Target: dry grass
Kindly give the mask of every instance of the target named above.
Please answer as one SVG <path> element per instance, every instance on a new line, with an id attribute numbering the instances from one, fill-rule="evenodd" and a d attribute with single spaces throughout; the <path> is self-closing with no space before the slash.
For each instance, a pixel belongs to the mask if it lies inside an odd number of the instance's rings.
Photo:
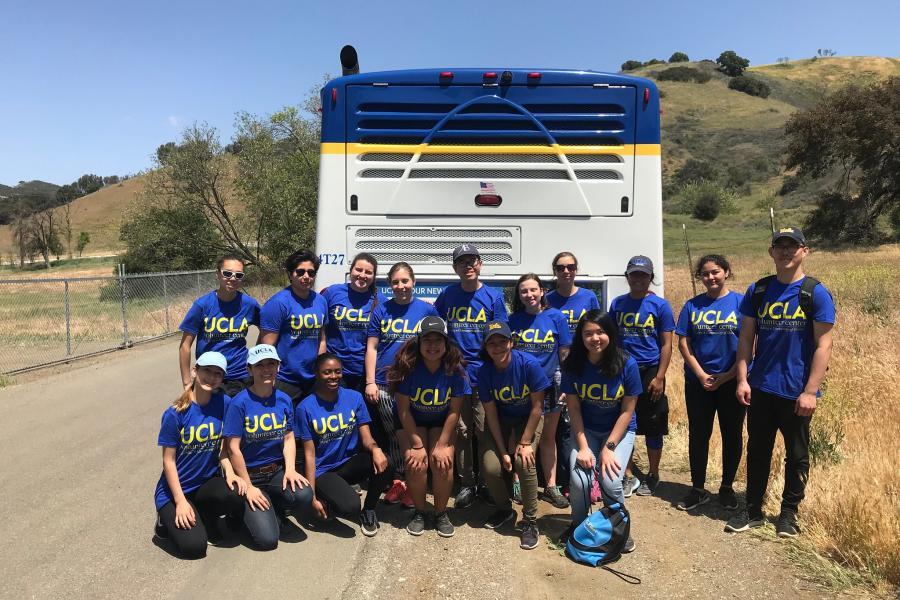
<path id="1" fill-rule="evenodd" d="M 804 530 L 802 542 L 808 549 L 860 573 L 863 581 L 881 580 L 900 586 L 900 446 L 896 443 L 900 427 L 900 363 L 898 359 L 900 311 L 900 295 L 897 288 L 900 247 L 893 245 L 872 252 L 814 253 L 809 256 L 806 270 L 824 282 L 833 293 L 839 314 L 834 331 L 834 348 L 823 396 L 812 422 L 811 443 L 812 466 L 806 499 L 801 508 Z M 669 373 L 672 430 L 666 445 L 665 466 L 673 470 L 687 470 L 687 433 L 683 394 L 682 360 L 677 352 Z M 731 288 L 742 291 L 761 274 L 771 271 L 771 262 L 761 248 L 759 257 L 733 257 L 736 275 Z M 686 266 L 668 266 L 666 294 L 677 312 L 692 292 Z M 769 513 L 777 513 L 783 484 L 783 446 L 778 438 L 766 506 Z M 708 480 L 714 487 L 721 472 L 721 454 L 718 436 L 714 434 L 711 446 Z M 744 463 L 737 479 L 744 482 Z"/>

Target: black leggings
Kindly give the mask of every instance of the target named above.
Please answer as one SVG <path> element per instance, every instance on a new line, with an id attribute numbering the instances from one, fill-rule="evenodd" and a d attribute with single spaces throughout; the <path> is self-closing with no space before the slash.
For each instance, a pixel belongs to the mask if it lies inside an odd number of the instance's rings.
<path id="1" fill-rule="evenodd" d="M 691 471 L 692 485 L 698 489 L 704 488 L 708 461 L 709 441 L 712 433 L 714 418 L 717 412 L 722 443 L 722 473 L 721 488 L 731 488 L 741 459 L 743 448 L 743 440 L 742 435 L 746 409 L 736 398 L 736 380 L 732 379 L 713 391 L 706 391 L 696 379 L 685 378 L 685 395 L 689 426 L 689 458 Z"/>
<path id="2" fill-rule="evenodd" d="M 335 469 L 324 473 L 316 477 L 316 494 L 318 498 L 326 500 L 332 510 L 336 513 L 347 518 L 356 518 L 360 511 L 360 503 L 359 494 L 350 486 L 368 481 L 368 488 L 362 508 L 367 510 L 374 509 L 382 492 L 388 488 L 392 481 L 392 475 L 389 469 L 379 474 L 375 474 L 371 455 L 363 450 Z"/>
<path id="3" fill-rule="evenodd" d="M 186 494 L 186 498 L 192 507 L 197 518 L 195 525 L 189 529 L 182 529 L 176 526 L 175 521 L 176 510 L 174 502 L 170 501 L 158 510 L 159 516 L 181 557 L 189 559 L 203 558 L 206 554 L 208 537 L 206 527 L 214 526 L 217 518 L 223 515 L 239 515 L 244 509 L 244 499 L 235 491 L 229 488 L 224 478 L 216 475 L 195 490 Z"/>

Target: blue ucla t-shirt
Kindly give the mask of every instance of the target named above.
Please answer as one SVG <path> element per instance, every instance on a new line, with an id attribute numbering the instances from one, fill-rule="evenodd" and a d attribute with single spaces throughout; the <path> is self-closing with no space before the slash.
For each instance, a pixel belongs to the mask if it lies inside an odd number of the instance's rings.
<path id="1" fill-rule="evenodd" d="M 675 327 L 674 316 L 668 301 L 651 293 L 641 299 L 635 299 L 627 294 L 615 298 L 611 304 L 609 312 L 616 322 L 618 327 L 622 346 L 637 362 L 640 367 L 659 364 L 662 341 L 662 333 L 674 331 Z"/>
<path id="2" fill-rule="evenodd" d="M 212 395 L 209 401 L 204 407 L 192 402 L 189 407 L 180 413 L 170 406 L 163 414 L 157 445 L 176 449 L 175 464 L 182 491 L 186 494 L 196 490 L 207 481 L 219 473 L 219 455 L 223 431 L 223 418 L 228 397 L 218 393 Z M 155 492 L 155 503 L 157 510 L 169 502 L 173 501 L 172 493 L 163 473 L 158 481 Z"/>
<path id="3" fill-rule="evenodd" d="M 628 357 L 621 372 L 613 377 L 604 376 L 593 363 L 586 361 L 580 374 L 563 373 L 561 387 L 564 393 L 576 395 L 579 399 L 584 427 L 596 432 L 610 432 L 621 413 L 622 399 L 626 396 L 638 396 L 643 391 L 638 365 L 634 358 Z M 634 412 L 627 431 L 636 431 L 636 418 Z"/>
<path id="4" fill-rule="evenodd" d="M 434 305 L 440 317 L 446 320 L 450 339 L 458 344 L 467 363 L 467 372 L 473 386 L 477 384 L 477 371 L 481 364 L 481 360 L 478 355 L 481 349 L 484 328 L 487 323 L 494 320 L 507 321 L 508 317 L 502 294 L 499 290 L 485 284 L 473 292 L 465 292 L 459 283 L 446 287 L 437 298 Z"/>
<path id="5" fill-rule="evenodd" d="M 449 411 L 451 398 L 471 394 L 471 388 L 466 376 L 462 373 L 447 374 L 442 365 L 435 373 L 430 372 L 423 362 L 419 362 L 414 370 L 403 380 L 397 385 L 396 392 L 408 396 L 410 400 L 410 410 L 416 425 L 428 427 L 437 426 L 443 424 Z"/>
<path id="6" fill-rule="evenodd" d="M 741 319 L 740 306 L 743 294 L 732 291 L 723 297 L 714 299 L 703 293 L 689 300 L 682 308 L 677 323 L 676 334 L 689 339 L 692 352 L 704 371 L 711 375 L 726 373 L 735 363 Z M 686 378 L 696 381 L 696 377 L 690 367 L 685 364 L 685 374 Z"/>
<path id="7" fill-rule="evenodd" d="M 559 348 L 570 346 L 572 337 L 566 319 L 561 312 L 553 308 L 548 308 L 535 315 L 531 315 L 524 311 L 519 311 L 510 316 L 509 325 L 512 332 L 517 336 L 515 348 L 529 354 L 537 359 L 548 377 L 553 377 L 559 366 Z"/>
<path id="8" fill-rule="evenodd" d="M 225 380 L 245 379 L 248 375 L 246 337 L 250 325 L 259 326 L 259 318 L 260 306 L 254 298 L 239 291 L 233 300 L 224 303 L 214 290 L 196 299 L 186 314 L 179 327 L 181 331 L 196 336 L 196 358 L 208 351 L 222 352 L 228 364 Z"/>
<path id="9" fill-rule="evenodd" d="M 809 321 L 834 324 L 835 320 L 835 306 L 830 292 L 821 284 L 816 286 L 813 293 L 813 315 L 806 315 L 799 305 L 799 293 L 803 279 L 786 285 L 773 278 L 768 284 L 758 313 L 754 312 L 752 298 L 755 283 L 750 285 L 740 305 L 740 314 L 756 319 L 756 348 L 748 379 L 750 387 L 794 401 L 802 393 L 810 372 L 815 345 L 812 325 Z"/>
<path id="10" fill-rule="evenodd" d="M 373 302 L 381 306 L 387 299 L 378 291 L 375 297 L 369 292 L 357 292 L 347 283 L 329 287 L 321 293 L 328 303 L 329 320 L 326 329 L 326 340 L 328 350 L 340 358 L 344 373 L 353 376 L 363 376 L 367 333 Z"/>
<path id="11" fill-rule="evenodd" d="M 563 296 L 556 290 L 549 292 L 546 296 L 549 305 L 557 309 L 563 314 L 567 321 L 570 333 L 574 334 L 579 320 L 587 311 L 595 309 L 599 309 L 600 305 L 596 294 L 585 288 L 578 288 L 572 296 L 568 297 Z"/>
<path id="12" fill-rule="evenodd" d="M 316 476 L 335 469 L 357 454 L 360 446 L 358 426 L 372 422 L 360 392 L 341 387 L 338 391 L 338 396 L 332 403 L 314 394 L 309 395 L 298 404 L 295 411 L 294 428 L 296 437 L 304 441 L 313 441 L 316 449 Z"/>
<path id="13" fill-rule="evenodd" d="M 267 398 L 262 398 L 245 389 L 233 397 L 227 408 L 224 423 L 224 435 L 229 438 L 236 437 L 241 439 L 241 449 L 247 468 L 253 468 L 283 461 L 283 439 L 293 428 L 293 405 L 289 396 L 278 390 L 273 390 L 273 394 Z"/>
<path id="14" fill-rule="evenodd" d="M 376 383 L 380 385 L 387 385 L 387 369 L 393 364 L 396 353 L 406 340 L 416 336 L 421 320 L 427 316 L 438 316 L 434 306 L 424 301 L 413 298 L 409 304 L 400 304 L 392 299 L 378 305 L 373 311 L 368 324 L 367 337 L 373 337 L 378 339 L 377 355 L 375 378 Z"/>
<path id="15" fill-rule="evenodd" d="M 320 332 L 328 323 L 328 303 L 323 296 L 311 290 L 307 299 L 302 299 L 294 293 L 290 286 L 273 295 L 262 307 L 260 315 L 260 329 L 280 334 L 276 346 L 281 363 L 277 378 L 290 384 L 299 385 L 309 382 L 315 378 L 313 365 L 318 354 Z"/>
<path id="16" fill-rule="evenodd" d="M 516 419 L 528 417 L 532 407 L 530 393 L 545 390 L 552 385 L 537 358 L 513 348 L 510 363 L 505 370 L 499 370 L 491 360 L 486 362 L 479 368 L 479 399 L 482 403 L 495 402 L 498 415 L 501 419 Z"/>

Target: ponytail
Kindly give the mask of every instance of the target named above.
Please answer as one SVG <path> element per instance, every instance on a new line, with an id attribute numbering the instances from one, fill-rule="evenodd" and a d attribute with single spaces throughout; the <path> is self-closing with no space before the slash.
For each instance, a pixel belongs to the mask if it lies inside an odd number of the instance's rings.
<path id="1" fill-rule="evenodd" d="M 186 388 L 178 398 L 172 404 L 176 411 L 180 413 L 185 411 L 194 401 L 194 388 L 195 378 L 192 378 L 190 387 Z"/>

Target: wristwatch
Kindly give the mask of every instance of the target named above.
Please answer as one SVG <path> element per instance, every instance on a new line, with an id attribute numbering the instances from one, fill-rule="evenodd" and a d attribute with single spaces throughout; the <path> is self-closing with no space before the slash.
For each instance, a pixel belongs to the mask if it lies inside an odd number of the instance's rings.
<path id="1" fill-rule="evenodd" d="M 616 443 L 611 441 L 607 441 L 606 446 L 609 450 L 614 451 L 617 445 Z"/>

